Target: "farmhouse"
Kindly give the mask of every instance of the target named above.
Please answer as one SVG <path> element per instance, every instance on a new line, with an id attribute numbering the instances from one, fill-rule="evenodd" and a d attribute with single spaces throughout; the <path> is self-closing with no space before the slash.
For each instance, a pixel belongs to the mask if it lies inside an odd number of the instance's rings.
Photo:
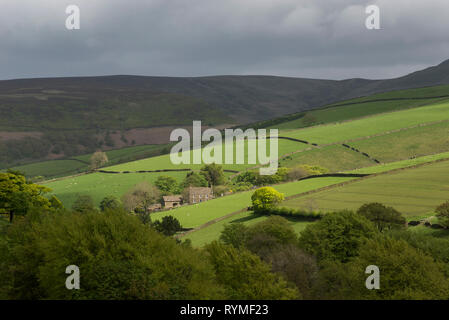
<path id="1" fill-rule="evenodd" d="M 190 204 L 202 202 L 210 200 L 214 198 L 213 196 L 213 192 L 212 188 L 206 187 L 189 187 L 189 202 Z"/>
<path id="2" fill-rule="evenodd" d="M 167 209 L 175 208 L 181 206 L 182 202 L 182 196 L 180 195 L 171 195 L 167 196 L 163 196 L 163 200 L 164 208 Z"/>

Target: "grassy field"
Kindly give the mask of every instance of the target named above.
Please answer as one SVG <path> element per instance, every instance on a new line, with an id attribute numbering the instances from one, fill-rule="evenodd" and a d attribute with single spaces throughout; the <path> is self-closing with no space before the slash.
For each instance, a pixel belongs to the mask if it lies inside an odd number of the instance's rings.
<path id="1" fill-rule="evenodd" d="M 449 119 L 449 102 L 406 110 L 384 114 L 372 117 L 336 124 L 319 126 L 297 130 L 289 131 L 281 131 L 280 135 L 300 139 L 319 144 L 326 144 L 338 142 L 383 133 L 393 130 L 415 126 L 424 123 L 428 123 L 442 120 Z"/>
<path id="2" fill-rule="evenodd" d="M 365 179 L 340 187 L 289 200 L 284 202 L 284 206 L 295 208 L 313 208 L 317 210 L 328 211 L 344 209 L 350 209 L 355 210 L 365 203 L 374 202 L 379 202 L 394 207 L 405 215 L 410 216 L 422 215 L 432 212 L 436 206 L 449 199 L 449 161 L 444 161 L 416 168 L 406 169 L 401 171 Z"/>
<path id="3" fill-rule="evenodd" d="M 169 155 L 164 155 L 131 162 L 105 168 L 105 170 L 120 171 L 133 171 L 146 170 L 169 169 L 177 169 L 190 168 L 196 170 L 200 169 L 205 164 L 193 164 L 193 159 L 192 151 L 188 152 L 191 164 L 181 164 L 177 165 L 172 163 Z M 311 147 L 309 145 L 294 141 L 279 139 L 278 142 L 278 151 L 279 155 L 290 153 L 294 151 L 306 149 Z M 224 164 L 222 168 L 232 170 L 241 171 L 254 166 L 258 164 L 248 164 L 248 142 L 245 140 L 245 164 Z M 225 144 L 221 145 L 222 153 L 222 162 L 224 163 L 225 157 Z M 233 150 L 234 160 L 236 156 L 236 147 L 234 142 Z M 270 144 L 267 144 L 267 155 L 270 150 Z M 207 148 L 203 148 L 203 152 L 208 149 Z"/>
<path id="4" fill-rule="evenodd" d="M 56 195 L 63 203 L 65 207 L 70 208 L 74 201 L 78 195 L 91 195 L 96 205 L 98 205 L 103 198 L 110 195 L 119 198 L 132 187 L 136 184 L 145 181 L 152 183 L 156 180 L 159 175 L 164 175 L 173 177 L 180 181 L 186 176 L 186 172 L 165 172 L 163 173 L 145 173 L 115 174 L 93 173 L 69 178 L 47 183 L 45 185 L 53 190 L 52 194 Z"/>
<path id="5" fill-rule="evenodd" d="M 242 192 L 193 205 L 186 206 L 176 209 L 168 211 L 155 213 L 152 215 L 153 219 L 159 219 L 167 215 L 171 215 L 177 218 L 185 228 L 192 228 L 197 227 L 207 222 L 248 207 L 251 203 L 250 199 L 253 191 Z M 354 178 L 320 178 L 301 181 L 297 181 L 274 186 L 275 189 L 285 194 L 285 196 L 289 196 L 331 185 L 350 180 Z"/>
<path id="6" fill-rule="evenodd" d="M 344 121 L 377 114 L 381 113 L 401 110 L 423 106 L 442 101 L 449 100 L 446 98 L 434 98 L 415 100 L 410 98 L 434 97 L 437 96 L 449 95 L 449 85 L 438 86 L 425 88 L 395 91 L 354 99 L 343 101 L 335 104 L 329 105 L 321 109 L 304 112 L 307 116 L 275 125 L 271 127 L 282 129 L 297 129 L 307 127 L 313 124 L 323 124 Z M 407 100 L 378 101 L 368 102 L 369 101 L 383 99 L 381 100 L 396 99 L 398 98 Z"/>
<path id="7" fill-rule="evenodd" d="M 377 164 L 361 154 L 348 149 L 340 145 L 331 145 L 333 146 L 328 146 L 294 154 L 279 161 L 282 167 L 294 167 L 298 165 L 318 165 L 326 168 L 330 170 L 330 172 L 336 172 L 371 166 Z"/>
<path id="8" fill-rule="evenodd" d="M 403 160 L 369 167 L 348 171 L 348 173 L 355 173 L 366 174 L 379 173 L 388 171 L 396 169 L 404 168 L 421 164 L 438 160 L 445 159 L 449 159 L 449 152 L 442 153 L 431 155 L 419 157 L 412 159 Z"/>
<path id="9" fill-rule="evenodd" d="M 92 154 L 85 154 L 87 155 L 77 156 L 70 159 L 45 161 L 19 166 L 13 167 L 14 170 L 18 170 L 25 173 L 27 177 L 43 176 L 47 178 L 53 178 L 71 175 L 78 173 L 87 171 L 89 162 Z M 139 157 L 152 156 L 159 154 L 161 150 L 168 145 L 142 145 L 140 146 L 131 147 L 114 150 L 106 151 L 110 165 L 134 160 Z"/>
<path id="10" fill-rule="evenodd" d="M 218 240 L 221 233 L 225 226 L 226 225 L 232 223 L 242 223 L 248 226 L 254 225 L 254 224 L 265 220 L 268 216 L 255 216 L 252 212 L 243 212 L 229 218 L 223 220 L 211 225 L 206 228 L 196 231 L 186 236 L 185 239 L 189 239 L 192 241 L 192 245 L 196 247 L 200 247 L 215 240 Z M 300 233 L 305 227 L 314 222 L 307 221 L 303 221 L 291 218 L 287 219 L 289 223 L 297 233 Z"/>
<path id="11" fill-rule="evenodd" d="M 440 153 L 449 151 L 449 121 L 431 125 L 414 128 L 368 139 L 349 143 L 350 146 L 354 147 L 363 152 L 380 161 L 385 163 L 390 162 L 437 153 Z"/>

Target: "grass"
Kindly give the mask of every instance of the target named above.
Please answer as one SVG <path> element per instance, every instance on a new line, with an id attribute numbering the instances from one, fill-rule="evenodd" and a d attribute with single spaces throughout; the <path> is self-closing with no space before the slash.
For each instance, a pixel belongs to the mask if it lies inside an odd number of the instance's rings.
<path id="1" fill-rule="evenodd" d="M 436 153 L 440 153 L 449 151 L 449 121 L 436 124 L 410 129 L 368 139 L 349 143 L 349 145 L 356 148 L 361 151 L 382 162 L 391 162 Z"/>
<path id="2" fill-rule="evenodd" d="M 152 183 L 161 175 L 165 175 L 173 177 L 180 181 L 185 177 L 186 172 L 164 172 L 164 173 L 112 174 L 96 173 L 83 175 L 47 183 L 45 185 L 53 190 L 52 194 L 58 197 L 63 203 L 65 207 L 70 208 L 77 196 L 81 194 L 84 195 L 91 195 L 96 205 L 98 205 L 103 198 L 107 196 L 114 196 L 120 199 L 120 197 L 136 184 L 145 181 Z"/>
<path id="3" fill-rule="evenodd" d="M 449 119 L 449 102 L 427 106 L 390 113 L 347 122 L 313 127 L 304 129 L 289 131 L 282 131 L 279 135 L 300 139 L 319 144 L 326 144 L 338 142 L 342 142 L 348 140 L 362 137 L 366 137 L 394 130 L 442 120 Z"/>
<path id="4" fill-rule="evenodd" d="M 69 159 L 44 161 L 20 166 L 13 167 L 14 170 L 18 170 L 25 173 L 27 177 L 43 176 L 47 178 L 54 178 L 71 175 L 87 171 L 89 162 L 92 154 L 87 154 L 85 155 L 77 156 Z M 148 156 L 160 153 L 161 149 L 165 148 L 167 145 L 143 145 L 137 146 L 114 150 L 106 151 L 109 161 L 108 163 L 111 165 L 133 160 L 139 157 Z"/>
<path id="5" fill-rule="evenodd" d="M 131 162 L 114 166 L 108 167 L 105 170 L 120 171 L 132 171 L 147 170 L 170 169 L 181 169 L 188 168 L 198 170 L 205 164 L 192 164 L 193 160 L 192 151 L 187 151 L 190 158 L 190 164 L 173 164 L 170 158 L 170 155 L 164 155 Z M 310 146 L 299 142 L 281 139 L 278 139 L 278 151 L 279 155 L 290 153 L 299 150 L 303 150 L 310 147 Z M 248 164 L 248 143 L 246 140 L 244 149 L 245 155 L 245 164 L 222 164 L 224 169 L 242 171 L 248 168 L 253 167 L 258 164 Z M 221 145 L 222 155 L 222 162 L 224 163 L 225 157 L 225 144 Z M 236 146 L 234 142 L 233 151 L 235 161 L 236 153 Z M 268 142 L 267 147 L 267 155 L 270 150 L 270 145 Z M 203 155 L 205 150 L 211 150 L 203 147 Z"/>
<path id="6" fill-rule="evenodd" d="M 312 208 L 316 210 L 329 211 L 345 209 L 357 210 L 362 204 L 373 202 L 379 202 L 395 208 L 401 212 L 406 216 L 413 216 L 422 215 L 433 211 L 436 206 L 449 199 L 449 182 L 448 178 L 449 166 L 449 160 L 420 167 L 360 180 L 344 186 L 285 201 L 284 206 L 294 208 Z"/>
<path id="7" fill-rule="evenodd" d="M 433 97 L 438 96 L 449 95 L 449 85 L 438 86 L 414 89 L 395 91 L 372 95 L 365 97 L 343 101 L 323 107 L 323 108 L 298 114 L 298 117 L 305 114 L 306 116 L 294 120 L 288 121 L 272 126 L 272 128 L 287 129 L 297 129 L 307 127 L 316 124 L 323 124 L 350 120 L 382 113 L 395 111 L 418 107 L 446 100 L 448 98 L 434 98 L 415 100 L 413 98 Z M 390 100 L 392 101 L 374 101 L 374 100 Z M 406 99 L 408 100 L 392 100 L 390 99 Z"/>
<path id="8" fill-rule="evenodd" d="M 294 167 L 298 165 L 318 165 L 326 168 L 330 170 L 330 172 L 336 172 L 375 165 L 376 163 L 361 154 L 348 149 L 340 145 L 331 145 L 333 146 L 328 146 L 294 154 L 286 158 L 279 160 L 282 167 Z"/>
<path id="9" fill-rule="evenodd" d="M 418 225 L 420 226 L 410 227 L 408 229 L 409 231 L 437 238 L 445 239 L 449 239 L 449 230 L 445 229 L 436 229 L 428 227 L 423 225 Z"/>
<path id="10" fill-rule="evenodd" d="M 379 173 L 388 171 L 396 169 L 404 168 L 421 164 L 444 159 L 449 159 L 449 152 L 445 152 L 437 154 L 434 155 L 430 155 L 419 157 L 412 159 L 403 160 L 369 167 L 353 170 L 347 173 L 355 173 L 366 174 Z"/>
<path id="11" fill-rule="evenodd" d="M 206 228 L 196 231 L 186 236 L 185 239 L 190 239 L 194 247 L 200 247 L 215 240 L 219 239 L 221 233 L 226 225 L 232 223 L 242 223 L 247 226 L 251 226 L 268 218 L 267 216 L 259 216 L 255 215 L 251 212 L 243 212 L 231 217 L 211 225 Z M 305 227 L 314 222 L 306 221 L 301 221 L 296 219 L 288 218 L 289 224 L 292 226 L 296 233 L 299 233 L 306 228 Z"/>
<path id="12" fill-rule="evenodd" d="M 254 191 L 248 191 L 215 199 L 201 203 L 182 207 L 174 210 L 155 213 L 152 215 L 153 219 L 159 219 L 167 215 L 171 215 L 175 217 L 179 220 L 183 227 L 190 228 L 197 227 L 210 221 L 240 210 L 250 206 L 251 202 L 251 196 Z M 318 179 L 312 179 L 308 180 L 291 182 L 274 186 L 274 188 L 280 192 L 285 194 L 285 196 L 289 196 L 331 185 L 350 180 L 353 178 L 320 178 Z"/>

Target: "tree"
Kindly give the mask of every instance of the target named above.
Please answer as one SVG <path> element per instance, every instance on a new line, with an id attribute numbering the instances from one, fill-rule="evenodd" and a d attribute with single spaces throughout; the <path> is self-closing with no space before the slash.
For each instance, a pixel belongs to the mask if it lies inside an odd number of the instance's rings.
<path id="1" fill-rule="evenodd" d="M 92 197 L 88 195 L 78 195 L 77 199 L 74 202 L 72 206 L 72 210 L 79 213 L 86 213 L 96 211 L 96 209 Z"/>
<path id="2" fill-rule="evenodd" d="M 155 221 L 153 224 L 153 228 L 154 226 L 155 230 L 167 236 L 172 236 L 176 234 L 178 232 L 183 230 L 183 229 L 178 219 L 177 219 L 172 216 L 164 216 L 161 221 Z"/>
<path id="3" fill-rule="evenodd" d="M 8 277 L 0 277 L 0 294 L 5 293 L 8 299 L 82 299 L 108 300 L 115 299 L 177 300 L 182 299 L 196 300 L 201 299 L 226 299 L 223 287 L 217 283 L 213 267 L 203 252 L 190 248 L 186 245 L 178 245 L 175 240 L 164 236 L 152 229 L 142 225 L 136 217 L 121 209 L 107 211 L 103 214 L 87 213 L 82 215 L 64 211 L 59 214 L 50 214 L 39 212 L 35 215 L 29 214 L 22 223 L 13 225 L 8 230 L 8 236 L 11 240 L 9 249 L 4 251 L 0 240 L 0 266 L 8 271 Z M 77 265 L 81 271 L 81 290 L 67 290 L 64 285 L 67 277 L 66 267 L 72 264 Z"/>
<path id="4" fill-rule="evenodd" d="M 319 269 L 317 263 L 316 258 L 306 253 L 296 246 L 294 245 L 287 245 L 276 248 L 277 249 L 270 252 L 261 259 L 272 266 L 272 271 L 281 274 L 286 280 L 295 284 L 300 290 L 304 299 L 313 299 L 313 289 L 319 277 Z"/>
<path id="5" fill-rule="evenodd" d="M 101 167 L 108 162 L 108 158 L 105 152 L 99 151 L 97 151 L 91 156 L 90 161 L 90 167 L 92 171 Z"/>
<path id="6" fill-rule="evenodd" d="M 155 184 L 157 188 L 165 195 L 171 194 L 175 194 L 180 193 L 180 188 L 176 179 L 172 177 L 168 176 L 160 176 L 156 179 Z"/>
<path id="7" fill-rule="evenodd" d="M 100 208 L 103 212 L 109 209 L 115 210 L 113 209 L 118 209 L 121 205 L 120 201 L 115 197 L 113 196 L 106 196 L 100 203 Z"/>
<path id="8" fill-rule="evenodd" d="M 358 210 L 357 213 L 365 217 L 369 220 L 373 222 L 380 232 L 387 230 L 396 229 L 400 229 L 405 228 L 406 224 L 405 218 L 398 211 L 391 207 L 388 207 L 382 204 L 378 203 L 371 203 L 362 205 Z"/>
<path id="9" fill-rule="evenodd" d="M 249 228 L 242 223 L 231 223 L 226 225 L 221 233 L 220 237 L 220 241 L 227 245 L 230 245 L 238 249 L 243 248 L 246 243 Z"/>
<path id="10" fill-rule="evenodd" d="M 25 215 L 31 207 L 40 207 L 44 209 L 50 209 L 52 206 L 50 201 L 42 195 L 51 191 L 49 188 L 32 183 L 28 183 L 23 175 L 18 175 L 11 173 L 0 173 L 0 214 L 9 214 L 10 218 L 10 222 L 13 222 L 14 216 L 15 214 L 20 215 Z"/>
<path id="11" fill-rule="evenodd" d="M 204 176 L 204 175 L 191 171 L 186 176 L 186 177 L 182 183 L 182 187 L 187 188 L 191 186 L 194 187 L 206 187 L 208 186 L 208 182 Z"/>
<path id="12" fill-rule="evenodd" d="M 258 213 L 262 213 L 267 210 L 276 207 L 280 202 L 284 200 L 284 195 L 271 187 L 263 187 L 256 190 L 253 194 L 251 198 L 254 212 Z"/>
<path id="13" fill-rule="evenodd" d="M 223 168 L 221 165 L 218 165 L 214 163 L 206 165 L 202 168 L 201 169 L 200 174 L 203 175 L 210 185 L 220 185 L 224 184 L 225 180 L 225 178 Z"/>
<path id="14" fill-rule="evenodd" d="M 379 236 L 368 240 L 361 246 L 359 255 L 350 262 L 344 264 L 332 262 L 327 263 L 323 268 L 321 274 L 321 282 L 317 291 L 321 299 L 366 299 L 399 300 L 446 299 L 449 295 L 449 282 L 443 273 L 441 264 L 434 261 L 432 257 L 412 247 L 402 240 Z M 380 269 L 380 290 L 366 290 L 365 283 L 369 274 L 365 274 L 366 266 L 375 265 Z"/>
<path id="15" fill-rule="evenodd" d="M 346 262 L 350 260 L 358 255 L 360 246 L 368 239 L 373 237 L 378 232 L 373 223 L 361 215 L 350 211 L 343 211 L 326 214 L 322 219 L 315 223 L 307 226 L 305 230 L 301 233 L 299 240 L 300 247 L 309 253 L 314 255 L 320 260 L 328 260 Z"/>
<path id="16" fill-rule="evenodd" d="M 260 258 L 245 249 L 238 250 L 234 247 L 219 243 L 215 241 L 205 247 L 208 257 L 215 269 L 217 280 L 221 285 L 225 287 L 226 295 L 232 300 L 254 299 L 263 300 L 269 299 L 272 300 L 297 299 L 301 296 L 296 288 L 291 288 L 282 277 L 271 272 L 269 266 L 260 260 Z"/>
<path id="17" fill-rule="evenodd" d="M 159 190 L 145 181 L 136 185 L 132 188 L 126 193 L 122 197 L 122 201 L 124 208 L 130 212 L 138 214 L 141 220 L 144 224 L 148 224 L 150 221 L 150 215 L 149 206 L 155 203 L 159 200 L 160 196 Z"/>
<path id="18" fill-rule="evenodd" d="M 446 202 L 438 206 L 435 211 L 437 213 L 436 215 L 438 218 L 439 224 L 446 228 L 449 228 L 449 201 L 446 201 Z"/>

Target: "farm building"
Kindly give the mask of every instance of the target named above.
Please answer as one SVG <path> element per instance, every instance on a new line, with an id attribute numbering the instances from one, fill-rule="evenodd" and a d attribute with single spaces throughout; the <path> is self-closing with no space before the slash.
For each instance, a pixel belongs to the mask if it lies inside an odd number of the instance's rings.
<path id="1" fill-rule="evenodd" d="M 157 204 L 150 205 L 148 208 L 149 211 L 151 212 L 158 211 L 162 209 L 162 205 L 159 203 L 155 203 Z"/>
<path id="2" fill-rule="evenodd" d="M 206 201 L 210 200 L 214 198 L 212 188 L 206 187 L 189 187 L 189 203 L 194 204 L 192 203 L 197 203 Z"/>
<path id="3" fill-rule="evenodd" d="M 178 207 L 182 205 L 182 196 L 180 195 L 171 195 L 167 196 L 163 196 L 163 201 L 164 207 L 165 209 L 169 209 Z"/>

